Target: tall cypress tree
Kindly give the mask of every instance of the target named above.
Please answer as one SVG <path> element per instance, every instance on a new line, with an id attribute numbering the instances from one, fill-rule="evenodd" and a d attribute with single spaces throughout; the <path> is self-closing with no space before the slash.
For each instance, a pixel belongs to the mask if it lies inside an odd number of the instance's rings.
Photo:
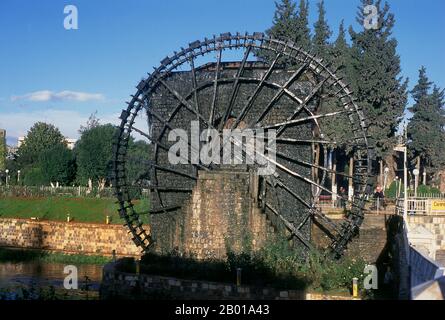
<path id="1" fill-rule="evenodd" d="M 309 24 L 308 20 L 309 10 L 309 5 L 307 0 L 300 0 L 298 15 L 296 17 L 296 32 L 295 41 L 297 45 L 302 47 L 305 50 L 310 50 L 311 46 L 311 38 Z"/>
<path id="2" fill-rule="evenodd" d="M 351 68 L 350 65 L 351 59 L 350 54 L 351 56 L 350 48 L 346 40 L 346 32 L 344 26 L 344 21 L 342 20 L 340 24 L 337 38 L 334 42 L 330 53 L 332 58 L 331 57 L 333 67 L 331 68 L 337 71 L 337 75 L 344 77 L 348 77 Z"/>
<path id="3" fill-rule="evenodd" d="M 444 128 L 445 124 L 444 95 L 444 91 L 434 86 L 431 93 L 432 82 L 428 80 L 425 67 L 421 67 L 419 71 L 419 77 L 417 85 L 410 91 L 415 103 L 409 109 L 413 114 L 408 126 L 409 150 L 413 159 L 420 158 L 420 165 L 430 173 L 442 169 L 445 165 L 445 152 L 444 148 L 445 134 Z"/>
<path id="4" fill-rule="evenodd" d="M 346 40 L 346 34 L 343 21 L 342 21 L 339 27 L 338 37 L 333 44 L 329 46 L 327 60 L 332 64 L 331 69 L 336 71 L 337 76 L 348 79 L 349 77 L 351 66 L 350 48 Z M 336 142 L 335 148 L 340 148 L 347 152 L 351 152 L 348 148 L 351 133 L 349 122 L 346 115 L 340 115 L 335 117 L 331 117 L 324 119 L 320 119 L 323 132 L 329 139 Z M 323 102 L 321 105 L 321 109 L 323 113 L 328 113 L 340 110 L 342 108 L 340 105 L 337 97 L 327 97 L 322 95 Z"/>
<path id="5" fill-rule="evenodd" d="M 357 20 L 363 28 L 361 32 L 356 32 L 350 27 L 350 33 L 353 44 L 351 54 L 352 71 L 349 79 L 359 106 L 363 108 L 369 124 L 368 133 L 371 138 L 371 142 L 375 145 L 377 157 L 382 160 L 391 155 L 396 141 L 395 133 L 402 118 L 407 101 L 407 80 L 403 80 L 401 76 L 400 58 L 396 52 L 397 42 L 392 36 L 392 31 L 395 21 L 394 15 L 389 12 L 389 6 L 386 2 L 382 9 L 380 0 L 363 0 L 357 15 Z M 378 10 L 378 22 L 377 29 L 366 28 L 366 23 L 369 16 L 365 16 L 364 9 L 367 5 L 374 5 Z"/>
<path id="6" fill-rule="evenodd" d="M 318 19 L 314 25 L 314 36 L 312 40 L 313 46 L 313 50 L 316 55 L 325 59 L 330 57 L 330 50 L 329 39 L 332 33 L 327 22 L 325 17 L 326 13 L 324 6 L 324 0 L 322 0 L 317 4 L 318 10 Z"/>
<path id="7" fill-rule="evenodd" d="M 300 0 L 298 13 L 296 10 L 296 4 L 291 0 L 281 0 L 275 3 L 276 7 L 272 27 L 266 30 L 266 34 L 271 37 L 294 41 L 296 45 L 303 48 L 303 50 L 309 51 L 311 47 L 311 42 L 310 31 L 308 23 L 308 19 L 309 9 L 307 0 Z M 262 50 L 258 50 L 254 53 L 259 59 L 268 62 L 272 61 L 275 57 L 275 54 Z M 280 62 L 287 66 L 293 65 L 294 63 L 292 59 L 281 58 Z"/>
<path id="8" fill-rule="evenodd" d="M 277 38 L 283 38 L 294 39 L 296 32 L 296 7 L 295 3 L 291 0 L 281 0 L 280 3 L 275 2 L 276 8 L 274 15 L 273 26 L 266 31 L 269 36 Z"/>
<path id="9" fill-rule="evenodd" d="M 296 39 L 297 29 L 297 25 L 296 4 L 291 0 L 280 0 L 280 2 L 275 2 L 276 9 L 275 10 L 272 27 L 265 31 L 269 37 L 276 38 L 294 40 Z M 255 53 L 257 57 L 264 61 L 269 62 L 274 59 L 275 55 L 270 52 L 262 50 L 257 50 Z M 290 62 L 286 59 L 281 59 L 280 62 L 286 64 Z"/>

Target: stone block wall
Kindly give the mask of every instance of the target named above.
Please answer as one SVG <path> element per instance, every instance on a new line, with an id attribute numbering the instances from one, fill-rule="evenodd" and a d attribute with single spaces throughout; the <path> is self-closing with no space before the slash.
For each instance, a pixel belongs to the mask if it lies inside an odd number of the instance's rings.
<path id="1" fill-rule="evenodd" d="M 80 254 L 90 254 L 108 256 L 115 250 L 117 256 L 140 256 L 140 250 L 132 241 L 127 229 L 123 226 L 119 225 L 113 225 L 69 222 L 43 221 L 36 221 L 20 219 L 0 219 L 0 247 L 14 247 L 21 248 L 38 249 Z"/>
<path id="2" fill-rule="evenodd" d="M 386 219 L 385 215 L 365 215 L 364 221 L 359 231 L 359 235 L 353 239 L 353 241 L 349 244 L 345 253 L 345 257 L 361 257 L 368 263 L 375 264 L 383 252 L 387 243 L 387 236 Z M 319 247 L 325 247 L 330 244 L 330 240 L 328 237 L 320 228 L 313 224 L 312 231 L 312 241 Z"/>
<path id="3" fill-rule="evenodd" d="M 291 299 L 300 300 L 304 300 L 304 291 L 290 290 L 280 290 L 269 288 L 261 288 L 246 286 L 236 286 L 236 284 L 222 283 L 192 280 L 188 280 L 152 275 L 141 275 L 126 273 L 118 273 L 104 272 L 100 293 L 102 299 L 118 298 L 122 299 L 144 299 L 156 296 L 167 299 L 208 300 L 230 299 L 255 300 L 264 299 L 269 300 L 280 299 L 287 300 Z"/>
<path id="4" fill-rule="evenodd" d="M 198 180 L 191 197 L 185 204 L 181 215 L 176 222 L 176 227 L 172 239 L 174 248 L 185 254 L 191 255 L 198 259 L 225 259 L 228 251 L 239 252 L 246 252 L 259 249 L 273 230 L 266 217 L 256 205 L 252 197 L 252 179 L 256 179 L 251 173 L 234 168 L 233 170 L 199 171 Z M 164 248 L 169 248 L 169 244 L 157 242 L 157 250 L 162 252 Z"/>
<path id="5" fill-rule="evenodd" d="M 226 283 L 184 279 L 154 275 L 121 272 L 118 267 L 121 260 L 104 265 L 100 294 L 101 299 L 169 299 L 200 300 L 313 300 L 350 300 L 353 298 L 349 295 L 332 295 L 320 293 L 310 293 L 303 290 L 283 290 L 267 287 L 259 287 L 243 285 L 239 286 L 233 283 Z"/>
<path id="6" fill-rule="evenodd" d="M 408 235 L 410 241 L 416 249 L 433 259 L 445 266 L 445 216 L 408 216 L 408 223 L 410 231 Z"/>
<path id="7" fill-rule="evenodd" d="M 434 237 L 436 248 L 440 250 L 445 250 L 445 216 L 408 216 L 408 225 L 412 228 L 420 225 L 421 226 L 432 233 Z"/>

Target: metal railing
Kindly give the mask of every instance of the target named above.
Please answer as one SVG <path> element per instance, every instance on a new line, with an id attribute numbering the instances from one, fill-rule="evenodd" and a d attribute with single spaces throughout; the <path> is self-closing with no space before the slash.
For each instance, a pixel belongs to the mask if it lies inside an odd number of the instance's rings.
<path id="1" fill-rule="evenodd" d="M 417 196 L 414 191 L 408 191 L 408 197 L 411 198 L 418 198 L 437 199 L 445 199 L 445 193 L 419 193 L 418 191 Z"/>
<path id="2" fill-rule="evenodd" d="M 445 206 L 443 210 L 438 206 L 436 204 L 440 198 L 435 198 L 431 199 L 425 198 L 408 198 L 407 203 L 408 203 L 407 214 L 410 215 L 445 215 Z M 404 208 L 404 199 L 402 198 L 397 199 L 396 208 L 398 212 L 403 212 Z M 439 202 L 445 202 L 444 200 Z"/>
<path id="3" fill-rule="evenodd" d="M 372 197 L 367 200 L 365 207 L 366 211 L 367 210 L 376 212 L 389 210 L 393 210 L 394 206 L 396 202 L 396 199 L 390 198 L 378 198 Z M 317 208 L 326 210 L 331 209 L 350 209 L 350 201 L 343 200 L 343 201 L 339 198 L 333 201 L 332 199 L 326 197 L 319 200 L 316 205 Z"/>

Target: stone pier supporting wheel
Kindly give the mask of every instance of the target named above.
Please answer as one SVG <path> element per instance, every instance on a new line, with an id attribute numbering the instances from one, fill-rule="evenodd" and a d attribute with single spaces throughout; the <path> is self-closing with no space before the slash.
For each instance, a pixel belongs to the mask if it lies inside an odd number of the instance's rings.
<path id="1" fill-rule="evenodd" d="M 114 153 L 114 186 L 120 208 L 119 212 L 133 236 L 133 241 L 146 252 L 153 242 L 150 230 L 142 223 L 141 216 L 145 214 L 170 217 L 172 212 L 178 212 L 187 200 L 196 183 L 199 170 L 215 170 L 218 166 L 214 164 L 207 165 L 184 156 L 182 164 L 172 165 L 167 161 L 168 150 L 173 143 L 167 139 L 170 131 L 177 128 L 185 128 L 187 122 L 197 121 L 200 132 L 206 129 L 248 129 L 259 132 L 276 129 L 276 158 L 266 156 L 266 161 L 276 167 L 275 174 L 259 178 L 258 202 L 273 224 L 285 229 L 306 248 L 313 248 L 310 239 L 310 225 L 313 221 L 324 230 L 331 240 L 330 249 L 339 257 L 362 223 L 366 199 L 371 190 L 370 181 L 372 154 L 368 141 L 364 116 L 347 85 L 318 58 L 304 51 L 296 43 L 266 37 L 263 33 L 243 34 L 225 34 L 194 42 L 162 60 L 160 66 L 137 85 L 137 90 L 120 116 L 121 122 L 116 137 Z M 353 180 L 354 194 L 351 200 L 345 199 L 348 209 L 342 222 L 333 222 L 317 208 L 317 202 L 321 193 L 335 195 L 325 182 L 333 174 Z M 353 154 L 354 171 L 352 176 L 332 170 L 328 160 L 328 150 L 336 145 L 335 135 L 328 137 L 324 132 L 324 124 L 339 119 L 348 123 L 350 130 L 348 145 Z M 145 169 L 139 180 L 139 186 L 151 189 L 152 198 L 151 208 L 145 212 L 137 212 L 130 192 L 131 186 L 127 178 L 127 166 L 129 162 L 138 163 Z M 129 158 L 127 154 L 130 136 L 148 140 L 152 148 L 148 151 L 151 160 Z M 268 63 L 255 61 L 254 53 L 260 49 L 273 57 Z M 337 101 L 328 111 L 319 107 L 319 101 L 322 96 Z M 238 52 L 238 62 L 226 62 L 225 55 L 232 57 L 232 51 Z M 283 69 L 282 59 L 292 62 L 292 67 Z M 173 223 L 174 218 L 166 218 L 163 223 Z M 193 154 L 193 143 L 185 141 Z"/>

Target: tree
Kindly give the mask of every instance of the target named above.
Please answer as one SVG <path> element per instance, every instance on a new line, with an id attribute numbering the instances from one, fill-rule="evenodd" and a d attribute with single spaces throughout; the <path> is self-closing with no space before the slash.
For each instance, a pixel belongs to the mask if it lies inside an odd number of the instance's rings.
<path id="1" fill-rule="evenodd" d="M 339 31 L 338 36 L 334 43 L 329 48 L 329 57 L 327 58 L 332 67 L 331 68 L 336 71 L 336 76 L 348 79 L 351 71 L 351 57 L 350 48 L 346 41 L 343 20 L 339 27 Z M 346 115 L 337 115 L 339 116 L 320 119 L 323 133 L 331 140 L 336 142 L 336 145 L 330 147 L 338 149 L 342 149 L 347 153 L 351 152 L 349 140 L 351 135 L 350 128 L 350 122 Z M 323 97 L 322 93 L 322 100 L 320 103 L 319 108 L 324 114 L 337 111 L 342 109 L 341 103 L 336 96 Z"/>
<path id="2" fill-rule="evenodd" d="M 40 154 L 58 145 L 65 145 L 65 138 L 54 125 L 41 122 L 36 122 L 27 134 L 23 143 L 18 150 L 18 161 L 20 166 L 25 169 L 27 167 L 38 165 Z"/>
<path id="3" fill-rule="evenodd" d="M 99 187 L 103 188 L 110 176 L 110 172 L 112 161 L 112 147 L 113 139 L 116 128 L 110 124 L 98 125 L 90 129 L 83 132 L 79 140 L 76 144 L 74 151 L 76 159 L 77 169 L 77 179 L 79 183 L 86 184 L 91 179 L 92 183 L 98 183 Z"/>
<path id="4" fill-rule="evenodd" d="M 311 45 L 310 29 L 308 23 L 308 1 L 301 0 L 298 13 L 296 11 L 296 4 L 291 0 L 280 0 L 280 3 L 275 2 L 276 8 L 272 27 L 265 31 L 269 37 L 294 41 L 296 45 L 301 47 L 307 51 L 310 49 Z M 257 50 L 255 53 L 259 59 L 270 63 L 275 57 L 274 53 L 262 50 Z M 282 57 L 278 61 L 286 67 L 294 65 L 295 63 L 293 59 L 287 59 Z"/>
<path id="5" fill-rule="evenodd" d="M 78 129 L 79 134 L 83 134 L 82 133 L 100 125 L 100 119 L 97 118 L 97 111 L 96 111 L 90 115 L 88 120 L 86 124 L 86 126 L 81 125 L 79 131 Z"/>
<path id="6" fill-rule="evenodd" d="M 40 186 L 45 185 L 46 181 L 45 177 L 41 168 L 39 167 L 28 167 L 24 176 L 23 181 L 24 181 L 24 185 L 29 186 Z"/>
<path id="7" fill-rule="evenodd" d="M 324 6 L 324 0 L 322 0 L 317 4 L 318 10 L 319 16 L 318 14 L 318 19 L 314 25 L 314 36 L 312 41 L 313 45 L 313 50 L 316 55 L 325 59 L 330 58 L 331 49 L 328 42 L 330 37 L 332 33 L 326 20 L 325 16 L 326 12 Z"/>
<path id="8" fill-rule="evenodd" d="M 444 129 L 445 123 L 444 96 L 444 91 L 434 86 L 431 93 L 432 82 L 430 82 L 426 74 L 426 68 L 422 66 L 419 72 L 419 78 L 417 84 L 410 93 L 415 101 L 414 105 L 409 108 L 413 115 L 408 125 L 407 131 L 409 142 L 409 150 L 413 159 L 419 159 L 422 167 L 431 174 L 445 167 L 445 153 L 444 149 L 445 133 Z"/>
<path id="9" fill-rule="evenodd" d="M 325 12 L 323 0 L 318 5 L 319 17 L 314 26 L 315 30 L 315 34 L 313 40 L 313 49 L 315 54 L 329 64 L 339 77 L 345 77 L 350 64 L 350 49 L 346 41 L 343 20 L 340 25 L 338 37 L 332 45 L 328 42 L 331 32 L 325 18 Z M 350 139 L 350 123 L 346 114 L 341 114 L 334 117 L 324 118 L 319 121 L 322 133 L 331 141 L 335 141 L 335 144 L 325 146 L 328 150 L 328 156 L 331 160 L 330 162 L 332 171 L 340 171 L 339 165 L 343 162 L 340 160 L 352 151 L 348 140 Z M 328 90 L 323 87 L 320 89 L 317 111 L 319 113 L 326 114 L 342 110 L 341 101 Z M 340 182 L 344 184 L 340 177 L 333 173 L 330 175 L 332 192 L 337 193 L 337 188 Z"/>
<path id="10" fill-rule="evenodd" d="M 16 181 L 18 180 L 18 170 L 20 170 L 20 168 L 18 166 L 17 160 L 15 156 L 11 156 L 6 159 L 6 169 L 10 170 L 9 171 L 9 175 L 11 178 L 9 181 L 10 184 L 14 184 L 20 181 Z M 23 179 L 21 179 L 20 183 L 24 182 L 23 181 Z M 1 172 L 0 174 L 1 176 Z M 17 180 L 16 178 L 17 176 Z"/>
<path id="11" fill-rule="evenodd" d="M 314 25 L 315 34 L 313 40 L 313 50 L 316 55 L 333 64 L 335 60 L 332 54 L 334 47 L 328 42 L 331 32 L 326 20 L 325 17 L 324 1 L 320 1 L 318 4 L 318 19 Z M 318 101 L 317 112 L 328 113 L 334 111 L 337 107 L 337 102 L 335 97 L 327 97 L 324 88 L 321 88 L 318 97 Z M 338 141 L 338 136 L 337 132 L 339 127 L 341 127 L 342 123 L 337 123 L 336 118 L 331 118 L 327 119 L 322 119 L 319 121 L 323 134 L 325 135 L 334 141 Z"/>
<path id="12" fill-rule="evenodd" d="M 132 137 L 129 142 L 127 163 L 126 164 L 127 178 L 129 185 L 139 185 L 144 183 L 144 179 L 149 178 L 145 175 L 147 172 L 147 165 L 143 163 L 149 161 L 149 155 L 150 145 L 145 142 L 141 140 L 135 141 Z"/>
<path id="13" fill-rule="evenodd" d="M 309 51 L 311 47 L 311 38 L 309 24 L 308 20 L 309 10 L 309 5 L 307 0 L 300 0 L 298 16 L 296 18 L 296 31 L 295 42 L 305 50 Z"/>
<path id="14" fill-rule="evenodd" d="M 351 66 L 351 50 L 346 40 L 346 32 L 344 26 L 344 21 L 342 20 L 340 24 L 337 38 L 333 44 L 331 50 L 330 55 L 331 53 L 332 69 L 336 70 L 336 74 L 342 77 L 350 78 L 349 77 Z"/>
<path id="15" fill-rule="evenodd" d="M 0 172 L 4 171 L 6 168 L 6 158 L 7 154 L 6 135 L 6 131 L 2 129 L 0 129 Z"/>
<path id="16" fill-rule="evenodd" d="M 36 122 L 28 132 L 22 145 L 18 148 L 17 155 L 17 166 L 23 174 L 23 180 L 26 185 L 41 185 L 45 184 L 45 177 L 43 176 L 43 172 L 40 166 L 40 155 L 57 146 L 66 147 L 65 138 L 54 125 L 41 122 Z"/>
<path id="17" fill-rule="evenodd" d="M 42 174 L 45 180 L 45 183 L 50 183 L 53 185 L 59 183 L 63 185 L 67 185 L 71 183 L 74 179 L 76 171 L 74 158 L 72 152 L 66 146 L 59 144 L 52 148 L 45 151 L 41 153 L 39 161 L 40 163 L 39 167 L 42 169 Z"/>
<path id="18" fill-rule="evenodd" d="M 386 3 L 382 9 L 380 0 L 363 0 L 358 12 L 357 20 L 363 27 L 363 31 L 355 32 L 350 26 L 350 33 L 352 41 L 351 58 L 351 73 L 348 80 L 354 92 L 358 104 L 364 111 L 369 126 L 368 131 L 370 142 L 376 147 L 376 155 L 382 164 L 383 159 L 392 155 L 396 139 L 395 134 L 402 118 L 407 101 L 407 80 L 401 78 L 400 58 L 397 54 L 397 41 L 392 36 L 392 31 L 395 21 L 394 15 L 388 11 L 390 6 Z M 367 18 L 364 13 L 364 8 L 368 5 L 375 5 L 378 11 L 378 20 L 377 29 L 367 28 L 365 23 Z"/>
<path id="19" fill-rule="evenodd" d="M 280 0 L 280 2 L 275 2 L 276 9 L 275 10 L 272 27 L 266 30 L 266 34 L 270 37 L 274 38 L 294 40 L 296 39 L 297 30 L 296 11 L 296 6 L 293 0 Z M 259 58 L 264 61 L 271 62 L 275 58 L 274 54 L 268 51 L 259 50 L 254 54 Z M 279 62 L 286 64 L 291 62 L 287 59 L 282 58 Z"/>

